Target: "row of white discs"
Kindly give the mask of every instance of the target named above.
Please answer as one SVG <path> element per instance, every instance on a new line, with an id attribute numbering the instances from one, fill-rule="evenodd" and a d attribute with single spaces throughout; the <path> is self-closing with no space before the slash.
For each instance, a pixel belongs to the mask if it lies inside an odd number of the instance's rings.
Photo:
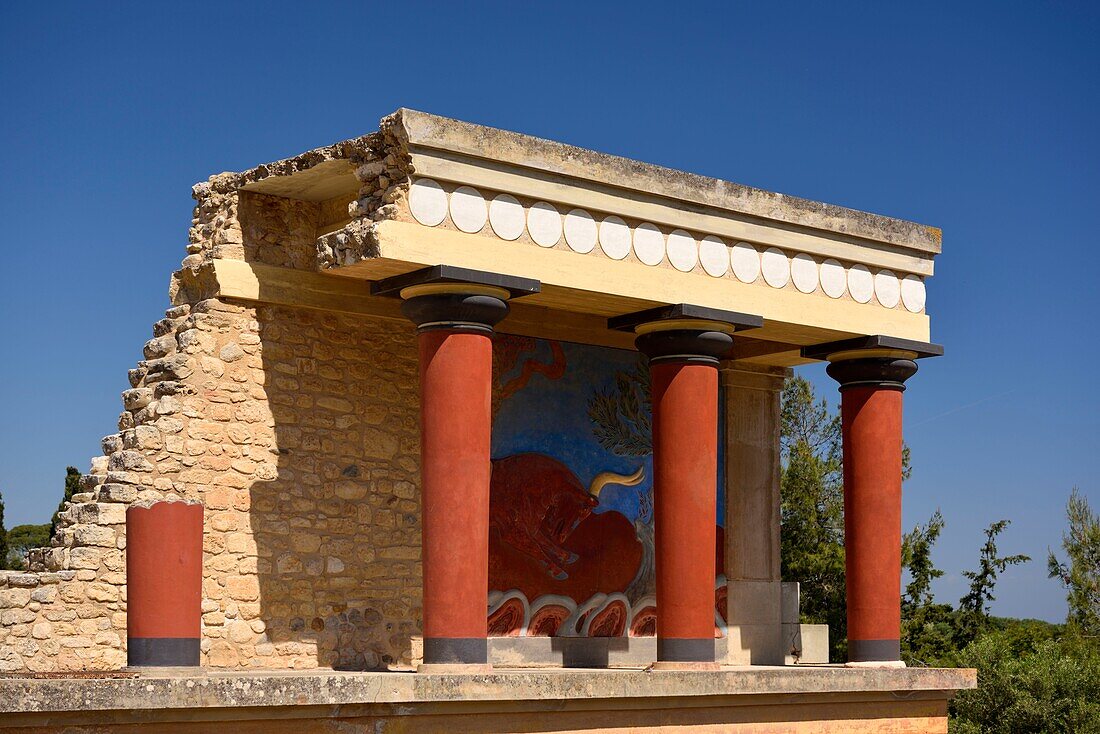
<path id="1" fill-rule="evenodd" d="M 753 283 L 762 275 L 767 285 L 781 289 L 791 282 L 803 293 L 813 293 L 819 286 L 831 298 L 840 298 L 846 291 L 859 303 L 868 303 L 874 294 L 881 305 L 893 309 L 901 301 L 910 312 L 920 312 L 925 307 L 925 286 L 921 279 L 910 274 L 901 280 L 889 269 L 872 274 L 866 266 L 857 263 L 847 268 L 834 259 L 826 259 L 819 265 L 810 255 L 802 253 L 790 258 L 779 248 L 768 248 L 762 253 L 744 241 L 728 248 L 720 238 L 708 234 L 699 243 L 686 231 L 676 228 L 666 237 L 655 224 L 641 223 L 632 230 L 621 217 L 611 215 L 598 222 L 584 209 L 572 209 L 563 218 L 553 204 L 539 201 L 526 210 L 514 196 L 499 193 L 487 206 L 483 196 L 474 187 L 460 186 L 448 196 L 439 183 L 430 179 L 418 179 L 410 189 L 410 209 L 416 221 L 428 226 L 438 226 L 449 214 L 454 225 L 463 232 L 479 233 L 488 222 L 497 236 L 509 241 L 518 239 L 526 229 L 534 243 L 547 248 L 555 246 L 564 234 L 567 245 L 577 253 L 589 253 L 599 244 L 603 252 L 612 259 L 623 260 L 632 249 L 642 263 L 655 267 L 666 257 L 674 268 L 687 273 L 700 264 L 705 272 L 714 277 L 723 277 L 730 268 L 739 281 Z"/>

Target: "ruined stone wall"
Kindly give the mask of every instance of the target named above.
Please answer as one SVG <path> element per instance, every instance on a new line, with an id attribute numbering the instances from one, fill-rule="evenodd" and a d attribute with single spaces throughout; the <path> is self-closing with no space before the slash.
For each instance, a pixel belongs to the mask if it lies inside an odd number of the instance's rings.
<path id="1" fill-rule="evenodd" d="M 205 505 L 202 664 L 214 667 L 375 668 L 410 659 L 410 638 L 419 631 L 420 593 L 416 352 L 411 326 L 287 307 L 251 307 L 207 300 L 171 309 L 145 348 L 146 359 L 130 374 L 134 387 L 125 393 L 119 433 L 106 437 L 83 492 L 63 513 L 54 548 L 34 552 L 33 567 L 52 570 L 4 575 L 0 592 L 0 667 L 7 670 L 112 669 L 125 664 L 125 508 L 129 502 L 180 499 L 198 500 Z"/>
<path id="2" fill-rule="evenodd" d="M 295 172 L 334 158 L 351 158 L 366 180 L 359 197 L 384 197 L 378 183 L 388 166 L 375 151 L 380 141 L 367 137 L 244 174 L 221 174 L 194 188 L 196 204 L 186 256 L 169 289 L 173 306 L 157 324 L 124 393 L 118 433 L 106 436 L 81 489 L 64 510 L 51 547 L 30 552 L 28 572 L 0 574 L 0 671 L 110 670 L 126 665 L 125 510 L 130 503 L 195 499 L 205 506 L 202 665 L 217 668 L 257 667 L 373 669 L 411 661 L 411 640 L 420 631 L 419 442 L 415 336 L 411 324 L 297 308 L 231 303 L 217 298 L 211 259 L 227 258 L 304 270 L 316 269 L 318 235 L 335 220 L 367 214 L 359 200 L 307 202 L 238 189 L 253 178 Z"/>

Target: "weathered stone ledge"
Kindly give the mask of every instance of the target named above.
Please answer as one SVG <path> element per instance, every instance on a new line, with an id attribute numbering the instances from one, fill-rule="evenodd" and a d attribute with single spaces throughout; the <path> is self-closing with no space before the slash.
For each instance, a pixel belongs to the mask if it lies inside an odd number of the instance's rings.
<path id="1" fill-rule="evenodd" d="M 725 668 L 719 671 L 565 670 L 503 670 L 486 675 L 430 675 L 395 672 L 259 672 L 251 673 L 160 671 L 127 678 L 0 678 L 0 713 L 64 712 L 117 710 L 210 709 L 237 707 L 324 706 L 355 704 L 405 704 L 459 701 L 549 701 L 554 700 L 820 694 L 894 694 L 901 697 L 926 695 L 946 699 L 956 690 L 976 687 L 976 671 L 969 669 L 874 669 L 833 666 Z"/>

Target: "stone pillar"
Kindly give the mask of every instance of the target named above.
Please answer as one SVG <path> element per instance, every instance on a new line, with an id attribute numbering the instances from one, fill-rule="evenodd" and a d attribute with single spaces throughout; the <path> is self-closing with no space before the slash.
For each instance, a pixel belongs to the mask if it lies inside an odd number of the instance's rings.
<path id="1" fill-rule="evenodd" d="M 126 512 L 127 620 L 127 645 L 128 665 L 132 667 L 155 666 L 179 667 L 199 665 L 202 587 L 203 505 L 183 502 L 159 502 L 147 507 L 132 504 Z"/>
<path id="2" fill-rule="evenodd" d="M 828 374 L 840 383 L 843 442 L 847 606 L 849 663 L 900 664 L 901 491 L 902 477 L 902 395 L 905 381 L 918 371 L 915 358 L 943 353 L 939 346 L 878 337 L 814 347 L 809 353 L 813 356 L 824 354 L 829 361 Z"/>
<path id="3" fill-rule="evenodd" d="M 754 316 L 677 305 L 612 319 L 612 325 L 634 327 L 637 348 L 649 358 L 653 412 L 654 516 L 657 613 L 657 668 L 716 668 L 714 639 L 715 529 L 717 515 L 718 361 L 731 351 L 734 329 L 746 320 L 755 325 Z"/>
<path id="4" fill-rule="evenodd" d="M 780 571 L 780 394 L 790 370 L 730 361 L 722 366 L 720 376 L 725 398 L 725 563 L 727 586 L 728 663 L 735 665 L 783 665 L 786 653 L 782 631 L 782 591 Z"/>
<path id="5" fill-rule="evenodd" d="M 397 292 L 403 300 L 402 313 L 417 325 L 421 406 L 421 473 L 424 654 L 422 672 L 488 669 L 487 640 L 488 548 L 493 327 L 508 314 L 511 291 L 501 276 L 436 267 L 381 282 L 375 292 Z"/>

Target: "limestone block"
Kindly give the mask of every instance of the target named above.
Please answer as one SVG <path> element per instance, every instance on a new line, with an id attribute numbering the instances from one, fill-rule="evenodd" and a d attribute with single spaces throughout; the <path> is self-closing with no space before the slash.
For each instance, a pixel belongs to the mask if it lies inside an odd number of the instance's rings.
<path id="1" fill-rule="evenodd" d="M 167 356 L 175 352 L 177 344 L 175 336 L 170 334 L 165 335 L 153 338 L 144 345 L 143 353 L 147 360 L 155 359 Z"/>
<path id="2" fill-rule="evenodd" d="M 109 462 L 109 469 L 113 471 L 138 472 L 149 472 L 153 471 L 154 467 L 146 458 L 144 454 L 138 451 L 130 450 L 124 450 L 111 455 Z"/>
<path id="3" fill-rule="evenodd" d="M 226 590 L 229 596 L 233 599 L 241 601 L 256 601 L 259 597 L 259 582 L 257 578 L 253 576 L 237 576 L 226 578 L 225 583 Z"/>
<path id="4" fill-rule="evenodd" d="M 72 527 L 74 546 L 115 547 L 116 541 L 116 532 L 112 528 L 93 525 L 76 525 Z"/>
<path id="5" fill-rule="evenodd" d="M 101 438 L 101 447 L 104 454 L 108 456 L 121 449 L 122 445 L 120 434 L 112 434 Z"/>
<path id="6" fill-rule="evenodd" d="M 13 587 L 33 588 L 39 586 L 39 579 L 36 574 L 22 573 L 17 573 L 7 577 L 8 586 Z"/>
<path id="7" fill-rule="evenodd" d="M 121 484 L 103 484 L 100 488 L 98 494 L 99 501 L 103 503 L 119 503 L 128 504 L 134 501 L 137 496 L 137 489 L 132 486 Z"/>
<path id="8" fill-rule="evenodd" d="M 0 590 L 0 609 L 21 609 L 27 605 L 31 599 L 31 591 L 26 588 L 4 588 Z"/>
<path id="9" fill-rule="evenodd" d="M 135 411 L 145 407 L 153 400 L 153 389 L 143 387 L 141 388 L 133 388 L 122 393 L 122 397 L 124 406 L 127 411 Z"/>
<path id="10" fill-rule="evenodd" d="M 24 666 L 23 659 L 18 655 L 13 647 L 9 645 L 0 645 L 0 672 L 9 672 L 21 670 Z"/>
<path id="11" fill-rule="evenodd" d="M 57 586 L 43 586 L 36 589 L 32 593 L 32 601 L 42 603 L 50 603 L 54 602 L 57 596 Z"/>

